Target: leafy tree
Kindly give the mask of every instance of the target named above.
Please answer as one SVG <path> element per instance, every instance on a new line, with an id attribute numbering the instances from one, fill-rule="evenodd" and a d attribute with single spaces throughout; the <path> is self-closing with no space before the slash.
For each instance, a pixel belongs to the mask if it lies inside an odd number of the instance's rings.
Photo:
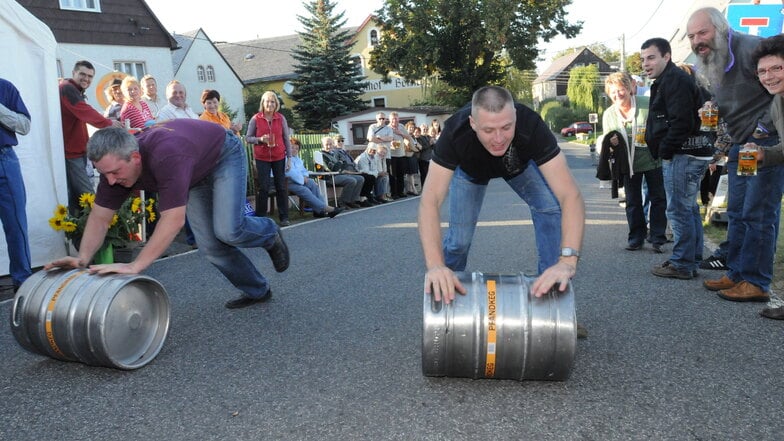
<path id="1" fill-rule="evenodd" d="M 567 95 L 572 106 L 578 114 L 594 111 L 598 108 L 598 102 L 602 92 L 600 87 L 601 81 L 597 65 L 592 65 L 577 67 L 571 69 L 567 88 Z"/>
<path id="2" fill-rule="evenodd" d="M 504 85 L 509 89 L 516 101 L 528 105 L 529 107 L 533 107 L 533 81 L 537 76 L 535 70 L 521 70 L 511 65 L 507 70 L 507 73 Z"/>
<path id="3" fill-rule="evenodd" d="M 363 78 L 351 59 L 351 34 L 348 30 L 342 29 L 346 22 L 344 18 L 345 11 L 333 16 L 334 3 L 330 0 L 313 0 L 305 6 L 311 16 L 307 17 L 297 16 L 306 31 L 298 33 L 303 41 L 293 52 L 293 58 L 299 63 L 293 68 L 298 77 L 292 81 L 295 88 L 291 96 L 298 103 L 293 107 L 306 129 L 329 131 L 333 118 L 366 108 L 360 97 L 364 91 Z"/>
<path id="4" fill-rule="evenodd" d="M 454 101 L 464 103 L 469 100 L 472 92 L 479 87 L 503 81 L 506 67 L 501 55 L 506 53 L 515 67 L 522 70 L 533 69 L 539 52 L 537 48 L 540 39 L 546 42 L 557 35 L 576 36 L 583 23 L 571 24 L 567 22 L 564 7 L 570 4 L 571 0 L 387 0 L 377 14 L 383 33 L 383 39 L 371 54 L 371 64 L 374 70 L 383 75 L 395 72 L 408 79 L 417 79 L 436 74 L 455 89 Z"/>
<path id="5" fill-rule="evenodd" d="M 558 132 L 563 128 L 580 119 L 580 118 L 573 109 L 565 107 L 554 100 L 553 102 L 543 105 L 542 112 L 542 118 L 547 124 L 551 131 Z"/>
<path id="6" fill-rule="evenodd" d="M 643 71 L 642 69 L 641 56 L 639 51 L 634 53 L 627 56 L 625 62 L 626 71 L 632 74 L 640 75 Z"/>

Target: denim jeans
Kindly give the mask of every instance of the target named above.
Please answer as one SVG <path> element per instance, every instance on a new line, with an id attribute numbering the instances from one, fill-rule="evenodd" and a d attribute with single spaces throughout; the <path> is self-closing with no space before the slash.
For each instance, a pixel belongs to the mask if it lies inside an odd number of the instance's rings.
<path id="1" fill-rule="evenodd" d="M 664 244 L 666 240 L 665 233 L 667 221 L 666 214 L 666 197 L 663 178 L 662 168 L 656 168 L 651 170 L 636 173 L 631 177 L 624 175 L 624 186 L 626 190 L 626 215 L 629 228 L 628 243 L 635 245 L 642 245 L 648 235 L 647 226 L 647 217 L 644 209 L 643 182 L 647 183 L 647 197 L 650 202 L 649 212 L 650 216 L 650 242 L 654 244 Z"/>
<path id="2" fill-rule="evenodd" d="M 727 164 L 728 174 L 728 193 L 729 197 L 727 213 L 729 218 L 727 255 L 728 277 L 737 282 L 745 280 L 768 293 L 771 284 L 780 216 L 781 199 L 784 188 L 784 165 L 759 168 L 757 176 L 737 176 L 737 162 L 740 145 L 734 145 L 731 149 Z M 775 136 L 764 139 L 749 139 L 759 145 L 775 145 L 779 138 Z"/>
<path id="3" fill-rule="evenodd" d="M 535 164 L 531 161 L 525 171 L 521 174 L 506 180 L 508 184 L 529 206 L 534 226 L 538 257 L 538 270 L 540 274 L 546 269 L 556 263 L 560 254 L 561 232 L 561 210 L 558 202 Z M 449 226 L 443 242 L 445 265 L 454 271 L 464 271 L 466 266 L 468 254 L 485 193 L 488 181 L 474 180 L 458 167 L 455 171 L 451 181 L 449 191 Z"/>
<path id="4" fill-rule="evenodd" d="M 701 180 L 709 161 L 698 159 L 689 155 L 677 154 L 670 160 L 664 160 L 662 166 L 667 203 L 666 213 L 672 229 L 674 241 L 673 250 L 669 262 L 678 271 L 692 273 L 702 259 L 703 245 L 703 233 L 702 222 L 697 201 Z"/>
<path id="5" fill-rule="evenodd" d="M 271 162 L 256 160 L 257 174 L 259 182 L 259 192 L 256 198 L 256 210 L 257 216 L 266 216 L 267 212 L 270 182 L 270 172 L 272 172 L 276 194 L 275 194 L 279 212 L 279 217 L 281 221 L 288 219 L 288 194 L 286 190 L 286 182 L 285 169 L 286 161 L 285 158 L 277 161 Z"/>
<path id="6" fill-rule="evenodd" d="M 9 259 L 9 271 L 14 285 L 19 286 L 32 274 L 26 211 L 26 192 L 19 162 L 13 148 L 9 146 L 0 146 L 0 220 L 3 226 Z"/>
<path id="7" fill-rule="evenodd" d="M 92 177 L 88 176 L 86 169 L 87 164 L 87 160 L 86 156 L 79 156 L 81 157 L 65 159 L 68 196 L 68 202 L 71 213 L 75 215 L 79 208 L 79 201 L 82 194 L 87 193 L 95 193 L 95 189 Z"/>
<path id="8" fill-rule="evenodd" d="M 289 179 L 288 182 L 288 187 L 289 191 L 295 194 L 303 200 L 310 206 L 312 207 L 315 213 L 324 213 L 326 209 L 326 205 L 322 199 L 318 186 L 318 185 L 314 179 L 308 178 L 304 184 L 299 184 Z"/>
<path id="9" fill-rule="evenodd" d="M 270 287 L 268 281 L 259 271 L 251 260 L 238 248 L 271 247 L 278 233 L 278 228 L 272 219 L 265 217 L 243 216 L 243 210 L 246 199 L 247 171 L 246 151 L 238 137 L 227 131 L 226 139 L 216 166 L 209 176 L 190 188 L 187 206 L 187 215 L 201 253 L 236 287 L 250 297 L 262 297 Z"/>

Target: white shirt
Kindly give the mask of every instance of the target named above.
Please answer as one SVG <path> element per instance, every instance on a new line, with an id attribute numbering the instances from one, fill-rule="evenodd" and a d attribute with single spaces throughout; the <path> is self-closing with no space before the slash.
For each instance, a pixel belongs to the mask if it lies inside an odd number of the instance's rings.
<path id="1" fill-rule="evenodd" d="M 180 119 L 184 118 L 197 119 L 200 117 L 192 111 L 190 107 L 186 105 L 186 107 L 184 108 L 177 107 L 170 103 L 168 103 L 163 107 L 161 108 L 156 119 L 156 121 L 160 122 L 172 119 Z"/>

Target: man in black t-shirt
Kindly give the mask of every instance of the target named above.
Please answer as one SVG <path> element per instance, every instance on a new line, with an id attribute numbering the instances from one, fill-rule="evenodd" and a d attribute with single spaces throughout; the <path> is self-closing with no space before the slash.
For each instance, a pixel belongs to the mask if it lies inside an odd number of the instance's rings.
<path id="1" fill-rule="evenodd" d="M 447 120 L 437 143 L 420 202 L 418 224 L 427 270 L 425 291 L 448 303 L 453 299 L 455 290 L 465 294 L 465 289 L 452 271 L 463 271 L 488 181 L 501 176 L 531 208 L 539 254 L 539 276 L 532 286 L 532 293 L 539 297 L 556 285 L 564 291 L 570 278 L 574 276 L 584 229 L 584 205 L 582 197 L 554 137 L 538 115 L 523 105 L 515 103 L 507 89 L 489 85 L 475 92 L 470 105 L 463 108 Z M 448 192 L 450 211 L 449 228 L 442 245 L 439 212 Z"/>

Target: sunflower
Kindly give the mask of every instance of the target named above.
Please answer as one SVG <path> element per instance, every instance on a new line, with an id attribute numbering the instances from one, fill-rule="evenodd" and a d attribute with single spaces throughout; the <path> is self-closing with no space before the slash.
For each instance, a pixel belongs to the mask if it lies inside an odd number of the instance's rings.
<path id="1" fill-rule="evenodd" d="M 95 200 L 95 195 L 91 193 L 83 193 L 80 197 L 79 201 L 79 205 L 83 208 L 92 208 Z"/>

